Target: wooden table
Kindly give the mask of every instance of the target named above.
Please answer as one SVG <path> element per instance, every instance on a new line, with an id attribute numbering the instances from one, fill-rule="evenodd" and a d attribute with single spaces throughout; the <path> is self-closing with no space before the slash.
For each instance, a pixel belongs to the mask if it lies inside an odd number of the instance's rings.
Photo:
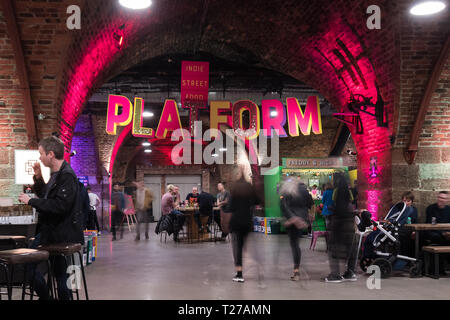
<path id="1" fill-rule="evenodd" d="M 443 223 L 435 224 L 425 223 L 423 224 L 408 224 L 402 225 L 407 229 L 409 229 L 416 232 L 415 239 L 415 255 L 417 259 L 419 258 L 420 248 L 420 241 L 419 243 L 420 232 L 425 231 L 450 231 L 450 223 Z"/>
<path id="2" fill-rule="evenodd" d="M 186 218 L 186 221 L 188 242 L 195 241 L 214 241 L 214 239 L 210 237 L 210 233 L 200 233 L 196 219 L 194 218 L 194 214 L 199 212 L 199 207 L 177 207 L 176 210 L 181 211 Z M 219 207 L 214 207 L 213 210 L 219 210 Z"/>

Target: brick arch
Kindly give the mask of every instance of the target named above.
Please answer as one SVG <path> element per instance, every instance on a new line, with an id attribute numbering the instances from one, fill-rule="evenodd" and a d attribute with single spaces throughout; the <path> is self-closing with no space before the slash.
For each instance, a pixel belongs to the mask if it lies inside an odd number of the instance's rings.
<path id="1" fill-rule="evenodd" d="M 367 3 L 358 1 L 330 1 L 320 0 L 304 5 L 300 4 L 294 14 L 291 9 L 297 2 L 288 0 L 285 5 L 276 8 L 272 3 L 257 4 L 230 1 L 225 8 L 222 1 L 210 1 L 207 18 L 202 27 L 197 20 L 199 10 L 185 7 L 184 15 L 170 11 L 171 5 L 157 9 L 162 16 L 155 21 L 136 20 L 128 23 L 123 16 L 109 18 L 114 22 L 103 28 L 97 28 L 95 35 L 90 35 L 91 41 L 86 41 L 67 80 L 65 89 L 61 91 L 60 131 L 69 152 L 74 127 L 85 103 L 93 92 L 96 86 L 138 63 L 157 56 L 174 53 L 190 53 L 200 50 L 227 59 L 254 64 L 287 74 L 316 89 L 340 111 L 344 108 L 351 93 L 360 93 L 376 99 L 375 81 L 379 86 L 388 110 L 390 128 L 377 128 L 375 120 L 368 116 L 361 116 L 367 134 L 354 136 L 359 156 L 358 164 L 360 175 L 358 179 L 361 187 L 367 190 L 379 190 L 374 193 L 363 195 L 363 205 L 368 205 L 373 212 L 386 211 L 382 203 L 378 203 L 381 190 L 385 190 L 384 200 L 389 199 L 388 193 L 391 189 L 390 164 L 390 145 L 389 138 L 393 132 L 393 107 L 395 92 L 392 70 L 396 62 L 393 32 L 389 28 L 371 33 L 365 27 Z M 126 23 L 124 48 L 118 50 L 112 35 L 121 23 Z M 377 157 L 378 167 L 383 174 L 376 180 L 368 178 L 371 157 Z M 395 8 L 386 1 L 382 1 L 383 9 L 389 14 L 393 14 Z M 390 43 L 392 51 L 379 47 L 379 43 Z M 262 26 L 278 31 L 270 33 L 257 29 Z M 174 23 L 171 13 L 180 19 L 180 23 Z M 310 15 L 311 11 L 321 11 L 320 15 Z M 225 9 L 226 24 L 222 16 Z"/>

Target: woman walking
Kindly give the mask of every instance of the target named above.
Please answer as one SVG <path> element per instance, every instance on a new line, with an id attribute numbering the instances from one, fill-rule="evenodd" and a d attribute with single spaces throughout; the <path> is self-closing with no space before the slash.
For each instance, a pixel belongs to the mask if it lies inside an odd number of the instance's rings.
<path id="1" fill-rule="evenodd" d="M 335 175 L 336 187 L 334 190 L 332 198 L 334 203 L 333 214 L 330 215 L 330 248 L 329 252 L 330 274 L 323 281 L 337 283 L 345 281 L 356 281 L 357 279 L 354 271 L 355 259 L 352 251 L 355 231 L 355 221 L 352 204 L 353 200 L 352 194 L 348 187 L 345 177 L 341 175 Z M 342 276 L 340 273 L 340 260 L 347 259 L 347 270 Z"/>
<path id="2" fill-rule="evenodd" d="M 296 179 L 288 179 L 283 185 L 280 191 L 281 209 L 283 214 L 286 219 L 285 225 L 289 238 L 293 257 L 294 267 L 293 275 L 291 277 L 291 281 L 300 281 L 300 276 L 299 269 L 301 257 L 301 252 L 299 244 L 299 239 L 303 229 L 308 228 L 308 212 L 313 204 L 312 198 L 305 185 Z"/>
<path id="3" fill-rule="evenodd" d="M 248 234 L 252 231 L 253 221 L 252 207 L 258 204 L 259 202 L 256 191 L 252 185 L 246 181 L 241 173 L 240 179 L 233 184 L 231 191 L 231 197 L 230 210 L 232 213 L 230 221 L 230 229 L 232 236 L 232 242 L 233 252 L 236 274 L 232 281 L 239 282 L 244 282 L 242 267 L 242 254 L 244 245 Z"/>

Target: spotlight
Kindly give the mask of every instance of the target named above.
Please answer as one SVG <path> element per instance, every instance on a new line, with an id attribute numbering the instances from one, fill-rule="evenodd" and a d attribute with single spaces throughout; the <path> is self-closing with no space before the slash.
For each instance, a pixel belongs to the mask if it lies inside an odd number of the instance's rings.
<path id="1" fill-rule="evenodd" d="M 227 148 L 221 148 L 218 150 L 222 152 L 227 151 Z"/>
<path id="2" fill-rule="evenodd" d="M 76 155 L 77 154 L 76 150 L 74 150 L 70 153 L 70 157 L 72 157 Z"/>
<path id="3" fill-rule="evenodd" d="M 357 153 L 352 151 L 353 150 L 348 149 L 347 152 L 348 155 L 357 155 Z"/>
<path id="4" fill-rule="evenodd" d="M 220 155 L 216 154 L 212 154 L 211 156 L 214 157 L 218 157 Z"/>
<path id="5" fill-rule="evenodd" d="M 270 116 L 272 117 L 276 117 L 278 114 L 279 113 L 275 110 L 274 110 L 270 112 Z"/>
<path id="6" fill-rule="evenodd" d="M 145 149 L 144 152 L 146 153 L 150 153 L 153 151 L 150 149 Z"/>
<path id="7" fill-rule="evenodd" d="M 41 113 L 39 113 L 37 117 L 39 121 L 40 120 L 41 121 L 45 119 L 45 115 Z"/>
<path id="8" fill-rule="evenodd" d="M 410 13 L 413 15 L 429 15 L 434 14 L 443 10 L 446 6 L 446 4 L 442 1 L 422 1 L 417 3 L 410 9 Z"/>
<path id="9" fill-rule="evenodd" d="M 151 143 L 149 142 L 144 142 L 143 141 L 142 146 L 147 147 L 151 145 Z"/>
<path id="10" fill-rule="evenodd" d="M 155 115 L 151 112 L 143 112 L 142 116 L 145 117 L 152 117 Z"/>
<path id="11" fill-rule="evenodd" d="M 135 10 L 144 9 L 145 9 L 151 6 L 152 2 L 151 0 L 119 0 L 120 5 L 121 5 L 124 7 Z"/>

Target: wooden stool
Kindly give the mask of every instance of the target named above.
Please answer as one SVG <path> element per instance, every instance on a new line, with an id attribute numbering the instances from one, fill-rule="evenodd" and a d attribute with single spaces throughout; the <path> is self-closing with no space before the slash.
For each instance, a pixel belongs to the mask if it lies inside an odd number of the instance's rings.
<path id="1" fill-rule="evenodd" d="M 5 273 L 7 282 L 7 289 L 8 299 L 12 301 L 12 292 L 14 271 L 14 267 L 20 264 L 24 264 L 24 277 L 22 287 L 22 300 L 25 300 L 27 277 L 27 268 L 25 264 L 33 263 L 37 263 L 43 261 L 48 261 L 49 256 L 49 252 L 43 250 L 39 251 L 40 250 L 31 249 L 19 248 L 21 249 L 16 249 L 0 251 L 0 265 L 3 269 Z M 32 280 L 30 286 L 30 300 L 34 299 L 33 298 L 33 285 L 35 277 L 36 265 L 33 270 L 33 275 Z M 1 293 L 0 298 L 1 300 Z"/>
<path id="2" fill-rule="evenodd" d="M 444 253 L 450 253 L 450 246 L 423 246 L 422 249 L 424 253 L 425 259 L 425 275 L 431 277 L 435 279 L 439 279 L 439 254 Z M 434 253 L 434 263 L 435 271 L 433 276 L 429 272 L 430 260 L 430 256 L 433 255 Z"/>
<path id="3" fill-rule="evenodd" d="M 75 254 L 78 254 L 82 276 L 85 293 L 86 300 L 89 300 L 88 296 L 88 292 L 85 275 L 82 256 L 81 253 L 82 245 L 78 243 L 62 243 L 58 244 L 54 244 L 42 246 L 38 246 L 38 250 L 44 250 L 49 252 L 51 258 L 52 266 L 53 266 L 55 256 L 60 256 L 64 257 L 65 265 L 68 269 L 66 257 L 70 257 L 72 265 L 75 265 Z M 53 280 L 54 282 L 51 286 L 54 291 L 54 296 L 57 297 L 56 284 L 56 280 L 53 276 L 52 282 Z M 73 301 L 73 293 L 76 293 L 78 301 L 79 299 L 78 285 L 75 290 L 71 290 Z M 75 271 L 75 275 L 77 278 L 77 274 Z"/>

